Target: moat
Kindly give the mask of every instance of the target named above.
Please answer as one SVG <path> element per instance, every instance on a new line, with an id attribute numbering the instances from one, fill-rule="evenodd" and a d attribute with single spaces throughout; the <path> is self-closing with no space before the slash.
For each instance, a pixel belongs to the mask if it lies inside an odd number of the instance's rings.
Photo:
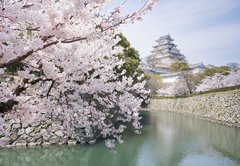
<path id="1" fill-rule="evenodd" d="M 17 166 L 43 166 L 77 166 L 81 165 L 86 166 L 194 166 L 240 166 L 240 129 L 236 128 L 232 128 L 206 121 L 201 120 L 175 113 L 165 112 L 143 112 L 143 122 L 144 127 L 141 135 L 134 134 L 134 132 L 130 131 L 125 134 L 125 142 L 116 148 L 117 154 L 111 154 L 102 141 L 100 141 L 94 145 L 53 146 L 45 147 L 20 148 L 4 149 L 0 149 L 0 166 L 8 166 L 12 165 Z"/>

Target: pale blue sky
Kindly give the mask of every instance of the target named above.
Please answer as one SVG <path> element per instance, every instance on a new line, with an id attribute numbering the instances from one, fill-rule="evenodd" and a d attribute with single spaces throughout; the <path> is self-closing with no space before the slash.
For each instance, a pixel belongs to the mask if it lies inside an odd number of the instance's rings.
<path id="1" fill-rule="evenodd" d="M 156 45 L 155 40 L 159 38 L 159 36 L 170 34 L 181 51 L 187 58 L 190 63 L 196 63 L 203 62 L 206 64 L 223 65 L 230 62 L 235 62 L 240 63 L 240 0 L 160 0 L 159 4 L 143 18 L 143 21 L 135 23 L 135 24 L 122 27 L 121 28 L 124 34 L 135 48 L 140 52 L 141 58 L 149 55 L 153 45 Z M 127 5 L 130 6 L 125 11 L 129 11 L 135 8 L 139 5 L 137 0 L 129 0 Z"/>

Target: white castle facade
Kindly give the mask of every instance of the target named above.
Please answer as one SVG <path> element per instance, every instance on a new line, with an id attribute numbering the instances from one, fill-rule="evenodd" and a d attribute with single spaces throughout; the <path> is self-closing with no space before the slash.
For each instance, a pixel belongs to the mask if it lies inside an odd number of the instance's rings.
<path id="1" fill-rule="evenodd" d="M 162 79 L 163 83 L 172 83 L 177 82 L 183 78 L 182 74 L 177 72 L 171 72 L 169 69 L 172 63 L 179 61 L 186 62 L 187 62 L 184 55 L 180 53 L 180 50 L 176 48 L 178 47 L 172 42 L 174 41 L 169 34 L 161 37 L 157 40 L 156 41 L 157 43 L 153 48 L 150 55 L 143 59 L 140 65 L 140 66 L 145 72 L 156 73 L 154 74 L 159 74 Z M 206 67 L 203 63 L 200 63 L 196 64 L 189 64 L 190 69 L 193 74 L 203 73 L 206 68 Z"/>

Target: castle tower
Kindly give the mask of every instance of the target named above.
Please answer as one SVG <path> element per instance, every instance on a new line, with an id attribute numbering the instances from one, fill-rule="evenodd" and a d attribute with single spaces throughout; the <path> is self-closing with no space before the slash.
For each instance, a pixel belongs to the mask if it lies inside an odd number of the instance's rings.
<path id="1" fill-rule="evenodd" d="M 156 39 L 157 45 L 155 46 L 153 46 L 153 50 L 151 51 L 151 55 L 147 57 L 147 63 L 151 65 L 156 68 L 169 68 L 171 64 L 177 61 L 182 61 L 186 62 L 185 57 L 184 55 L 179 52 L 181 51 L 177 49 L 177 45 L 176 45 L 172 42 L 174 41 L 170 36 L 170 35 L 160 37 L 157 41 Z"/>

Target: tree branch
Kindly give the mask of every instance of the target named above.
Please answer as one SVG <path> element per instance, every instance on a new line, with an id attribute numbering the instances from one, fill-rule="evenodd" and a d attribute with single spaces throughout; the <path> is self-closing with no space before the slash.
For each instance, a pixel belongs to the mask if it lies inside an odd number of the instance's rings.
<path id="1" fill-rule="evenodd" d="M 54 82 L 52 81 L 56 82 L 54 80 L 50 79 L 46 79 L 38 78 L 38 79 L 28 82 L 30 80 L 25 80 L 24 84 L 26 84 L 27 83 L 31 85 L 32 85 L 36 84 L 41 81 L 43 82 L 50 81 Z M 19 86 L 15 89 L 14 93 L 17 97 L 18 96 L 29 87 L 24 87 L 24 85 L 23 86 Z"/>
<path id="2" fill-rule="evenodd" d="M 50 93 L 52 88 L 53 88 L 55 81 L 56 80 L 52 80 L 52 82 L 48 90 L 47 95 L 47 99 L 49 95 L 49 93 Z"/>
<path id="3" fill-rule="evenodd" d="M 31 50 L 24 55 L 22 56 L 20 56 L 15 59 L 9 61 L 5 63 L 0 63 L 0 68 L 4 68 L 9 66 L 12 65 L 13 65 L 22 61 L 31 55 L 35 52 L 42 50 L 53 45 L 58 43 L 60 41 L 55 41 L 48 43 L 43 46 L 43 47 L 36 50 L 37 51 Z"/>
<path id="4" fill-rule="evenodd" d="M 75 38 L 63 40 L 62 39 L 61 43 L 71 43 L 79 41 L 85 40 L 88 38 L 84 37 L 77 37 Z"/>
<path id="5" fill-rule="evenodd" d="M 42 50 L 49 47 L 53 45 L 55 45 L 60 42 L 61 43 L 71 43 L 79 41 L 85 40 L 88 38 L 86 37 L 76 37 L 76 38 L 61 40 L 63 41 L 53 41 L 44 45 L 43 47 L 38 49 L 34 51 L 35 50 L 31 50 L 24 55 L 20 56 L 15 59 L 9 61 L 5 63 L 0 63 L 0 68 L 4 68 L 9 66 L 12 65 L 13 65 L 22 61 L 31 55 L 35 52 Z M 49 38 L 53 37 L 51 36 L 49 37 L 43 38 L 42 37 L 43 41 L 48 39 Z"/>

